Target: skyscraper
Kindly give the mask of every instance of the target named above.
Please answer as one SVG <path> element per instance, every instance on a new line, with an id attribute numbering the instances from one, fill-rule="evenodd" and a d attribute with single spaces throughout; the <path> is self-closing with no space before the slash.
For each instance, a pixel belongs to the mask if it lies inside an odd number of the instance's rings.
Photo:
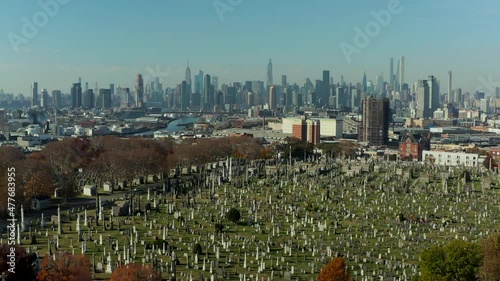
<path id="1" fill-rule="evenodd" d="M 213 107 L 213 94 L 211 94 L 211 76 L 207 74 L 204 78 L 204 87 L 203 85 L 204 91 L 202 101 L 203 105 L 203 109 L 207 110 Z"/>
<path id="2" fill-rule="evenodd" d="M 299 107 L 302 106 L 302 94 L 297 92 L 293 92 L 293 96 L 292 101 L 293 106 Z"/>
<path id="3" fill-rule="evenodd" d="M 39 105 L 38 88 L 38 82 L 34 82 L 32 85 L 31 89 L 32 91 L 31 105 L 32 107 L 37 106 Z"/>
<path id="4" fill-rule="evenodd" d="M 432 113 L 440 107 L 440 93 L 439 84 L 435 76 L 431 75 L 427 77 L 429 78 L 430 84 L 430 92 L 431 102 L 430 102 Z"/>
<path id="5" fill-rule="evenodd" d="M 204 79 L 204 75 L 203 71 L 200 70 L 198 75 L 195 75 L 195 87 L 194 92 L 201 94 L 205 93 L 204 92 L 203 87 Z"/>
<path id="6" fill-rule="evenodd" d="M 285 88 L 286 88 L 287 84 L 287 77 L 286 75 L 282 75 L 281 84 L 282 87 Z"/>
<path id="7" fill-rule="evenodd" d="M 71 102 L 72 108 L 78 108 L 82 106 L 82 88 L 80 83 L 74 83 L 71 89 Z"/>
<path id="8" fill-rule="evenodd" d="M 277 97 L 276 92 L 276 88 L 274 85 L 269 88 L 269 108 L 272 110 L 276 109 L 276 99 Z"/>
<path id="9" fill-rule="evenodd" d="M 61 98 L 62 94 L 60 90 L 53 90 L 52 93 L 52 104 L 54 108 L 58 109 L 62 107 L 62 102 Z"/>
<path id="10" fill-rule="evenodd" d="M 162 91 L 162 84 L 161 86 L 160 80 L 158 76 L 156 76 L 154 80 L 154 90 L 155 92 L 159 92 Z"/>
<path id="11" fill-rule="evenodd" d="M 457 107 L 461 107 L 462 105 L 462 91 L 459 87 L 459 89 L 456 89 L 454 93 L 455 94 L 454 101 L 457 106 Z"/>
<path id="12" fill-rule="evenodd" d="M 271 58 L 270 57 L 268 64 L 267 69 L 266 84 L 267 82 L 266 88 L 268 88 L 273 85 L 273 70 Z"/>
<path id="13" fill-rule="evenodd" d="M 489 98 L 482 98 L 484 99 L 480 99 L 480 112 L 483 113 L 488 114 L 489 112 L 489 106 L 490 108 L 489 102 Z"/>
<path id="14" fill-rule="evenodd" d="M 453 98 L 452 87 L 452 71 L 449 71 L 448 74 L 449 78 L 448 76 L 448 98 L 447 96 L 448 103 L 452 103 L 453 101 L 454 96 Z"/>
<path id="15" fill-rule="evenodd" d="M 416 117 L 423 118 L 432 118 L 434 111 L 439 108 L 439 87 L 437 81 L 435 77 L 431 75 L 428 80 L 419 80 L 417 84 L 417 104 Z"/>
<path id="16" fill-rule="evenodd" d="M 421 118 L 432 117 L 433 112 L 429 112 L 430 105 L 430 100 L 429 96 L 430 94 L 428 81 L 426 80 L 419 80 L 417 83 L 416 99 L 417 101 L 416 112 L 416 116 L 417 118 Z"/>
<path id="17" fill-rule="evenodd" d="M 219 90 L 218 77 L 216 76 L 212 76 L 211 80 L 211 84 L 214 86 L 214 90 L 217 92 Z"/>
<path id="18" fill-rule="evenodd" d="M 94 107 L 95 105 L 95 94 L 92 89 L 88 89 L 88 90 L 84 92 L 83 99 L 83 105 L 82 103 L 83 108 L 90 109 Z"/>
<path id="19" fill-rule="evenodd" d="M 366 72 L 364 72 L 363 77 L 362 84 L 363 82 L 363 91 L 366 93 L 368 89 L 367 88 L 367 79 Z"/>
<path id="20" fill-rule="evenodd" d="M 187 66 L 185 72 L 185 80 L 188 85 L 189 89 L 189 92 L 191 92 L 192 84 L 191 75 L 191 71 L 189 65 L 189 61 L 188 59 Z"/>
<path id="21" fill-rule="evenodd" d="M 40 106 L 43 108 L 48 108 L 48 106 L 49 102 L 48 104 L 49 97 L 47 89 L 42 89 L 41 98 Z"/>
<path id="22" fill-rule="evenodd" d="M 390 75 L 389 79 L 390 77 L 389 85 L 392 87 L 394 87 L 394 60 L 391 56 L 390 61 Z"/>
<path id="23" fill-rule="evenodd" d="M 369 96 L 362 101 L 362 120 L 358 132 L 358 137 L 359 141 L 368 143 L 374 146 L 379 146 L 386 145 L 388 141 L 388 137 L 389 123 L 391 120 L 392 115 L 390 107 L 390 101 L 386 98 L 380 99 Z"/>
<path id="24" fill-rule="evenodd" d="M 224 103 L 229 104 L 236 104 L 237 102 L 237 97 L 238 89 L 233 83 L 233 86 L 229 86 L 227 89 L 227 95 L 225 96 L 226 102 Z"/>
<path id="25" fill-rule="evenodd" d="M 405 82 L 404 77 L 405 59 L 405 58 L 403 55 L 400 59 L 399 79 L 399 91 L 402 92 L 402 88 Z"/>
<path id="26" fill-rule="evenodd" d="M 254 100 L 254 94 L 251 92 L 247 92 L 247 97 L 246 102 L 249 107 L 255 106 L 254 105 L 255 101 Z"/>
<path id="27" fill-rule="evenodd" d="M 351 93 L 353 87 L 351 83 L 347 84 L 349 85 L 341 85 L 337 87 L 336 92 L 335 101 L 335 105 L 337 109 L 340 109 L 348 107 L 349 107 L 350 100 L 349 102 L 349 96 Z"/>
<path id="28" fill-rule="evenodd" d="M 120 107 L 122 108 L 126 108 L 130 107 L 130 89 L 128 88 L 124 88 L 118 87 L 117 90 L 120 100 Z"/>
<path id="29" fill-rule="evenodd" d="M 321 85 L 321 94 L 320 98 L 321 98 L 320 106 L 322 106 L 328 104 L 330 93 L 330 71 L 328 70 L 324 70 L 323 73 L 323 79 Z"/>
<path id="30" fill-rule="evenodd" d="M 384 85 L 384 81 L 383 74 L 381 74 L 376 77 L 376 84 L 377 82 L 376 88 L 378 93 L 380 94 L 385 92 Z"/>
<path id="31" fill-rule="evenodd" d="M 107 109 L 111 108 L 111 90 L 109 89 L 100 89 L 99 92 L 99 97 L 101 100 L 101 108 L 103 109 Z"/>
<path id="32" fill-rule="evenodd" d="M 398 72 L 394 74 L 394 81 L 393 90 L 395 91 L 399 91 L 400 72 L 400 60 L 398 60 L 398 62 L 396 72 Z"/>
<path id="33" fill-rule="evenodd" d="M 187 81 L 182 81 L 180 89 L 180 107 L 181 111 L 186 111 L 189 106 L 190 96 L 190 86 Z"/>
<path id="34" fill-rule="evenodd" d="M 138 108 L 142 108 L 143 106 L 144 96 L 144 92 L 143 79 L 141 74 L 137 74 L 136 81 L 136 107 Z"/>
<path id="35" fill-rule="evenodd" d="M 262 105 L 266 103 L 268 103 L 268 97 L 264 81 L 257 80 L 259 81 L 251 81 L 251 91 L 253 92 L 254 96 L 254 102 L 258 105 Z"/>
<path id="36" fill-rule="evenodd" d="M 359 84 L 355 87 L 350 84 L 349 83 L 350 93 L 350 105 L 351 109 L 358 108 L 359 108 L 360 98 L 360 93 L 361 93 L 360 89 L 362 86 L 358 83 Z"/>

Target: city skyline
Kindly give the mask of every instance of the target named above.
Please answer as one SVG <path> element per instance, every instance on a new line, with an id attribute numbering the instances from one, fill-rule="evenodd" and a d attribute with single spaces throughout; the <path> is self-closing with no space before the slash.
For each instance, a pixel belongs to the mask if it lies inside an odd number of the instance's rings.
<path id="1" fill-rule="evenodd" d="M 346 82 L 359 82 L 365 70 L 369 80 L 375 81 L 377 75 L 383 73 L 386 81 L 390 81 L 389 58 L 405 57 L 404 81 L 409 84 L 433 75 L 445 86 L 449 70 L 453 71 L 453 86 L 471 92 L 482 86 L 485 91 L 492 86 L 483 85 L 485 80 L 497 86 L 500 76 L 496 68 L 497 60 L 494 55 L 500 40 L 487 34 L 491 28 L 500 21 L 494 13 L 499 4 L 488 0 L 479 5 L 458 1 L 399 1 L 401 12 L 394 15 L 375 37 L 348 61 L 339 46 L 343 43 L 353 44 L 357 27 L 362 29 L 375 18 L 372 14 L 385 10 L 391 1 L 376 1 L 364 3 L 343 3 L 342 7 L 329 1 L 295 2 L 234 1 L 239 3 L 222 11 L 211 1 L 197 1 L 197 6 L 177 0 L 138 5 L 133 1 L 124 0 L 120 2 L 120 13 L 116 13 L 116 2 L 53 0 L 64 2 L 26 44 L 20 44 L 17 53 L 13 49 L 11 34 L 22 35 L 25 17 L 30 22 L 35 14 L 43 10 L 38 1 L 19 1 L 8 0 L 0 4 L 5 6 L 0 16 L 5 24 L 0 25 L 0 33 L 4 36 L 0 43 L 0 54 L 4 59 L 0 64 L 0 86 L 5 92 L 29 94 L 32 81 L 38 81 L 42 89 L 68 91 L 79 76 L 85 81 L 106 85 L 110 83 L 134 89 L 134 77 L 139 73 L 143 74 L 145 82 L 154 80 L 154 73 L 159 73 L 163 84 L 173 88 L 184 80 L 186 66 L 186 58 L 190 58 L 190 66 L 195 72 L 200 69 L 212 76 L 218 76 L 220 84 L 250 80 L 266 81 L 265 66 L 270 57 L 273 62 L 273 76 L 287 75 L 289 83 L 302 84 L 305 79 L 321 79 L 322 70 L 329 70 L 336 84 L 343 77 Z M 340 8 L 344 11 L 333 17 L 325 16 Z M 273 18 L 273 22 L 255 20 L 255 14 L 261 18 Z M 76 17 L 82 14 L 92 14 L 92 17 Z M 394 67 L 394 74 L 400 69 Z"/>

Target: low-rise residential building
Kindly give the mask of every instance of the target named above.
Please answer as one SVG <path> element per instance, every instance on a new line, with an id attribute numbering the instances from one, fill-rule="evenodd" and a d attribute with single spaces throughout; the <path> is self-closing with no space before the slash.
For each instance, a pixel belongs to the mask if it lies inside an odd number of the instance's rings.
<path id="1" fill-rule="evenodd" d="M 434 121 L 429 119 L 425 119 L 419 118 L 420 119 L 414 118 L 408 118 L 407 120 L 406 118 L 405 126 L 408 128 L 429 128 L 429 127 L 433 122 Z"/>
<path id="2" fill-rule="evenodd" d="M 479 154 L 468 153 L 458 152 L 434 151 L 423 151 L 422 161 L 432 164 L 448 166 L 459 166 L 472 167 L 476 167 L 480 164 L 480 160 Z"/>
<path id="3" fill-rule="evenodd" d="M 422 154 L 424 150 L 430 150 L 430 138 L 424 136 L 420 134 L 416 135 L 410 132 L 408 132 L 405 137 L 403 137 L 399 145 L 399 155 L 400 159 L 404 160 L 417 161 L 422 161 Z"/>
<path id="4" fill-rule="evenodd" d="M 488 153 L 489 157 L 495 160 L 495 159 L 499 159 L 500 157 L 500 147 L 493 147 L 489 149 Z"/>

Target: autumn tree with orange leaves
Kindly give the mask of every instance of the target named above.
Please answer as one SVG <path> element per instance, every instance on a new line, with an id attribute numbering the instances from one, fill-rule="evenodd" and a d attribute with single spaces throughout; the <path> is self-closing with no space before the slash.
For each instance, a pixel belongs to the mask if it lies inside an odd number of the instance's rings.
<path id="1" fill-rule="evenodd" d="M 17 177 L 17 186 L 22 193 L 25 207 L 29 207 L 31 204 L 31 198 L 38 196 L 45 195 L 49 196 L 53 194 L 55 189 L 55 179 L 50 166 L 44 158 L 44 156 L 40 153 L 32 153 L 25 159 L 21 161 L 16 165 Z"/>
<path id="2" fill-rule="evenodd" d="M 54 261 L 52 256 L 47 255 L 42 259 L 41 268 L 37 276 L 37 281 L 52 281 L 56 280 L 61 281 L 92 281 L 91 266 L 88 257 L 84 255 L 72 255 L 66 252 L 56 252 Z"/>
<path id="3" fill-rule="evenodd" d="M 207 139 L 187 140 L 174 146 L 174 153 L 171 158 L 175 166 L 186 166 L 202 164 L 226 159 L 227 157 L 231 157 L 241 159 L 259 159 L 260 157 L 263 146 L 260 142 L 253 138 L 248 136 L 237 136 L 235 137 L 228 137 L 216 139 Z"/>
<path id="4" fill-rule="evenodd" d="M 4 170 L 5 169 L 10 166 L 16 161 L 24 159 L 24 155 L 21 150 L 13 146 L 0 146 L 0 169 Z"/>
<path id="5" fill-rule="evenodd" d="M 21 150 L 15 147 L 11 146 L 0 146 L 0 217 L 3 218 L 6 214 L 7 207 L 8 187 L 7 185 L 8 181 L 8 168 L 14 167 L 18 171 L 17 167 L 23 167 L 18 163 L 22 162 L 25 157 Z M 22 199 L 21 193 L 16 193 L 16 202 L 21 201 Z"/>
<path id="6" fill-rule="evenodd" d="M 135 263 L 124 265 L 115 269 L 112 274 L 110 281 L 161 281 L 161 275 L 150 266 L 148 265 L 143 265 Z"/>
<path id="7" fill-rule="evenodd" d="M 343 258 L 339 257 L 335 258 L 324 267 L 323 268 L 319 274 L 317 278 L 318 281 L 348 281 L 352 280 L 347 269 L 347 266 Z"/>
<path id="8" fill-rule="evenodd" d="M 95 156 L 95 151 L 88 139 L 80 138 L 74 138 L 66 140 L 48 143 L 41 152 L 41 154 L 52 170 L 53 175 L 55 179 L 55 186 L 61 189 L 63 197 L 65 201 L 78 192 L 77 187 L 80 185 L 78 181 L 78 169 L 81 168 L 86 167 Z"/>

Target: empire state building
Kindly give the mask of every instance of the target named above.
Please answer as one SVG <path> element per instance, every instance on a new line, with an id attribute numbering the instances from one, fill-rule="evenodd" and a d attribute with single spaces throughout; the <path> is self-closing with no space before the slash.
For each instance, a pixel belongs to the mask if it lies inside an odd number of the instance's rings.
<path id="1" fill-rule="evenodd" d="M 190 90 L 191 93 L 192 82 L 191 79 L 191 71 L 189 65 L 189 60 L 188 60 L 186 69 L 185 74 L 185 80 L 189 86 L 188 86 Z"/>

